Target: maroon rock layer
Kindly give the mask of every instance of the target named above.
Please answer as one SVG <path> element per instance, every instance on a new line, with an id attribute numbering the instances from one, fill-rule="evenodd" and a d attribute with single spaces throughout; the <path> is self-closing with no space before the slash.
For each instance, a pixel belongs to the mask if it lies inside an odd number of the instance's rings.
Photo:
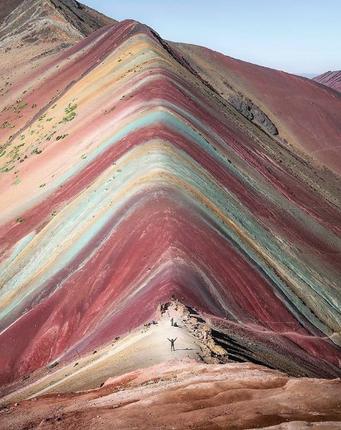
<path id="1" fill-rule="evenodd" d="M 250 112 L 256 105 L 257 115 L 252 115 L 258 119 L 257 123 L 263 125 L 270 121 L 279 133 L 278 140 L 279 144 L 290 145 L 311 157 L 316 161 L 330 168 L 336 172 L 341 174 L 341 113 L 339 108 L 341 95 L 331 93 L 325 88 L 308 79 L 238 60 L 206 48 L 190 45 L 176 43 L 176 47 L 192 68 L 224 98 L 235 106 L 235 96 L 239 97 L 239 103 L 248 104 Z M 262 118 L 258 110 L 267 116 Z M 274 130 L 268 126 L 264 129 Z"/>

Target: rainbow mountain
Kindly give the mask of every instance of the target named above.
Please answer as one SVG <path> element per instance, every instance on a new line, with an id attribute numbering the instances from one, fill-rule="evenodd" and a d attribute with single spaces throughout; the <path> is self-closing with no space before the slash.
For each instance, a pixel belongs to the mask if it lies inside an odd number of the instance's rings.
<path id="1" fill-rule="evenodd" d="M 340 164 L 341 96 L 313 81 L 225 57 L 208 49 L 164 41 L 154 30 L 132 19 L 103 26 L 86 37 L 37 57 L 34 68 L 27 67 L 1 88 L 0 141 L 0 381 L 4 399 L 23 399 L 37 394 L 99 388 L 98 380 L 89 375 L 89 362 L 104 352 L 110 358 L 124 339 L 152 322 L 156 324 L 164 305 L 175 302 L 205 323 L 217 348 L 209 359 L 224 363 L 249 362 L 297 377 L 334 379 L 340 376 L 340 251 L 341 247 Z M 103 383 L 112 371 L 95 360 L 93 370 Z M 164 363 L 164 358 L 154 357 L 150 364 Z"/>

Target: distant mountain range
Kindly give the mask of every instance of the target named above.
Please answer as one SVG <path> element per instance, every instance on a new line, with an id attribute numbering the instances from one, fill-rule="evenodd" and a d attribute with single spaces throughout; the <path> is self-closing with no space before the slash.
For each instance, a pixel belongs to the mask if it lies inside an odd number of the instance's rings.
<path id="1" fill-rule="evenodd" d="M 0 346 L 0 428 L 88 428 L 161 428 L 258 428 L 308 422 L 314 424 L 341 422 L 337 401 L 341 396 L 340 367 L 341 191 L 341 95 L 313 80 L 234 59 L 204 47 L 166 41 L 150 27 L 131 19 L 117 22 L 73 0 L 26 0 L 14 2 L 2 1 L 0 35 Z"/>
<path id="2" fill-rule="evenodd" d="M 311 79 L 315 77 L 316 75 L 316 73 L 300 73 L 299 76 L 301 76 Z"/>
<path id="3" fill-rule="evenodd" d="M 314 77 L 314 81 L 318 82 L 331 88 L 339 92 L 341 92 L 341 71 L 328 71 L 318 76 Z"/>

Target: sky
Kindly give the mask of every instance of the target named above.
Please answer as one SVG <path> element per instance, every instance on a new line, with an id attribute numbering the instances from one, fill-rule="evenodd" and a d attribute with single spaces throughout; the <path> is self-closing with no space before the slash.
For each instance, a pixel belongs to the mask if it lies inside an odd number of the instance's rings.
<path id="1" fill-rule="evenodd" d="M 298 74 L 309 74 L 316 75 L 329 70 L 341 70 L 341 0 L 86 0 L 80 1 L 117 20 L 132 18 L 150 26 L 165 39 L 205 46 L 233 57 L 254 63 Z"/>

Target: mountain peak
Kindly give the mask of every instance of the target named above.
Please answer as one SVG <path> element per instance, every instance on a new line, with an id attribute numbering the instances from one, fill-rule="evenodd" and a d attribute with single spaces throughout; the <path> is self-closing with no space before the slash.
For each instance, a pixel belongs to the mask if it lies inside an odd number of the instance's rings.
<path id="1" fill-rule="evenodd" d="M 324 85 L 333 89 L 336 91 L 341 92 L 341 70 L 337 70 L 339 71 L 328 71 L 324 73 L 313 78 L 313 80 Z"/>
<path id="2" fill-rule="evenodd" d="M 95 31 L 104 26 L 117 23 L 116 21 L 103 15 L 96 11 L 74 0 L 1 0 L 0 15 L 0 53 L 2 60 L 0 66 L 0 73 L 7 83 L 7 89 L 20 79 L 38 68 L 67 48 L 74 45 Z"/>
<path id="3" fill-rule="evenodd" d="M 79 40 L 85 36 L 102 27 L 117 22 L 112 19 L 74 0 L 25 0 L 10 2 L 3 0 L 2 12 L 0 16 L 0 40 L 4 40 L 15 37 L 15 42 L 34 42 L 50 41 L 53 39 L 62 39 Z"/>

